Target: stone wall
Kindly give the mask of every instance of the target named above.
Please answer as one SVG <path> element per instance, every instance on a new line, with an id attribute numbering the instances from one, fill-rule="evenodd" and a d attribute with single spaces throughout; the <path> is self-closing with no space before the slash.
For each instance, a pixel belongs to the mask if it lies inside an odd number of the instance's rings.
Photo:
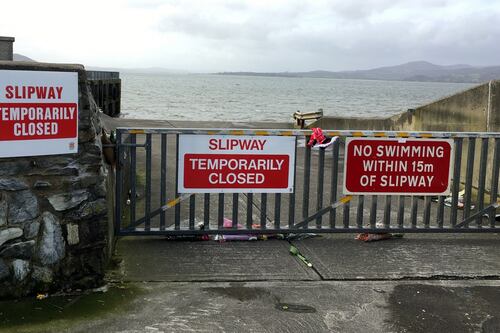
<path id="1" fill-rule="evenodd" d="M 0 69 L 47 71 L 65 71 L 78 72 L 79 90 L 79 145 L 77 154 L 0 159 L 0 297 L 19 296 L 40 292 L 99 286 L 102 281 L 112 242 L 108 233 L 107 200 L 108 192 L 107 188 L 109 171 L 102 158 L 99 136 L 101 127 L 97 108 L 88 87 L 84 68 L 80 65 L 64 65 L 16 62 L 0 62 Z"/>

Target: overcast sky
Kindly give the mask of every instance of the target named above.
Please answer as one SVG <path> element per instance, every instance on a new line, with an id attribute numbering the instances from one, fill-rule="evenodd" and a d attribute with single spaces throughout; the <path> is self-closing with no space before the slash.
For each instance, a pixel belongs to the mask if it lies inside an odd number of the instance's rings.
<path id="1" fill-rule="evenodd" d="M 132 0 L 30 1 L 17 0 L 1 2 L 0 35 L 16 37 L 15 51 L 39 61 L 79 63 L 89 66 L 128 67 L 160 67 L 192 71 L 300 71 L 320 69 L 331 70 L 362 69 L 402 63 L 417 60 L 425 60 L 440 64 L 466 63 L 476 65 L 500 64 L 500 0 L 415 0 L 411 1 L 393 0 L 313 0 L 307 1 L 285 0 Z"/>

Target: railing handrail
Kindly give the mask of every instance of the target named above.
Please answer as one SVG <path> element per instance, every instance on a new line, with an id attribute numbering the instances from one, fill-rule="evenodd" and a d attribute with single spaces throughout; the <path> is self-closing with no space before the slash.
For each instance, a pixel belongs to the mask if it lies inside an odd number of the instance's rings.
<path id="1" fill-rule="evenodd" d="M 179 134 L 196 134 L 219 135 L 232 135 L 236 136 L 243 135 L 272 136 L 270 135 L 283 136 L 311 136 L 312 130 L 284 129 L 238 129 L 216 128 L 156 128 L 134 127 L 119 127 L 116 129 L 123 133 L 136 134 L 160 134 L 164 133 Z M 500 132 L 443 132 L 421 131 L 383 131 L 361 130 L 323 130 L 323 134 L 327 136 L 362 137 L 384 137 L 407 138 L 496 138 L 500 137 Z"/>

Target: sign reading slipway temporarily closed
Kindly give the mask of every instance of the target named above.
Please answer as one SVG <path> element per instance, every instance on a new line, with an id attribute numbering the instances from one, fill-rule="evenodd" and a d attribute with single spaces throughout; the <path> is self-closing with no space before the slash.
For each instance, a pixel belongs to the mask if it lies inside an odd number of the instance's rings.
<path id="1" fill-rule="evenodd" d="M 275 136 L 242 136 L 220 135 L 179 135 L 178 188 L 178 193 L 240 193 L 244 192 L 257 193 L 292 193 L 294 185 L 295 137 Z"/>
<path id="2" fill-rule="evenodd" d="M 413 139 L 373 138 L 346 138 L 344 178 L 344 194 L 382 194 L 405 195 L 446 195 L 450 193 L 451 163 L 453 152 L 453 139 Z"/>
<path id="3" fill-rule="evenodd" d="M 78 148 L 78 73 L 72 72 L 22 71 L 0 70 L 0 157 L 31 156 L 76 153 Z"/>

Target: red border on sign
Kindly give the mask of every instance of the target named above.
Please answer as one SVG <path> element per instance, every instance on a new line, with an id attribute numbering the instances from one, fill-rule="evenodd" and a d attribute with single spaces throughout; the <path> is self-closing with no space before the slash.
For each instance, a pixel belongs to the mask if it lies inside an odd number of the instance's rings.
<path id="1" fill-rule="evenodd" d="M 34 140 L 51 139 L 74 138 L 78 136 L 78 105 L 75 103 L 0 103 L 0 141 L 11 141 Z M 47 109 L 60 108 L 76 108 L 71 119 L 35 119 L 31 120 L 27 117 L 22 120 L 4 120 L 4 113 L 3 108 L 42 108 L 43 115 Z M 50 133 L 56 128 L 58 133 Z M 69 116 L 71 114 L 65 113 Z M 60 116 L 56 118 L 62 118 Z"/>
<path id="2" fill-rule="evenodd" d="M 253 155 L 255 154 L 184 154 L 184 188 L 189 189 L 211 189 L 215 188 L 232 189 L 250 188 L 263 189 L 273 188 L 280 189 L 286 189 L 289 185 L 289 155 L 265 154 Z M 193 168 L 193 159 L 234 161 L 233 166 L 242 163 L 247 165 L 261 161 L 265 161 L 266 167 L 255 170 L 244 170 L 244 168 L 233 168 L 228 165 L 216 170 L 207 168 Z"/>

